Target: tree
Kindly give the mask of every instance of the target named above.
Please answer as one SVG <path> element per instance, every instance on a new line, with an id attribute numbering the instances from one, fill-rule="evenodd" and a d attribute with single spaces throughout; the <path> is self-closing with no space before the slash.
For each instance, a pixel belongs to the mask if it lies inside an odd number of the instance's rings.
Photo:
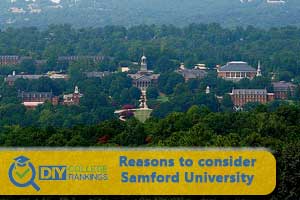
<path id="1" fill-rule="evenodd" d="M 230 95 L 227 94 L 225 95 L 224 96 L 221 103 L 221 110 L 226 111 L 231 111 L 233 109 L 233 105 L 234 106 Z"/>
<path id="2" fill-rule="evenodd" d="M 34 74 L 36 70 L 36 68 L 35 63 L 33 59 L 23 59 L 25 60 L 21 60 L 23 61 L 21 62 L 19 67 L 23 70 L 29 74 Z"/>
<path id="3" fill-rule="evenodd" d="M 184 82 L 184 78 L 180 75 L 174 72 L 170 72 L 172 73 L 165 73 L 160 76 L 158 81 L 159 89 L 163 92 L 167 94 L 171 94 L 173 91 L 176 85 Z"/>
<path id="4" fill-rule="evenodd" d="M 64 135 L 60 134 L 54 134 L 47 140 L 46 144 L 47 142 L 47 146 L 56 147 L 60 147 L 65 146 L 67 141 Z"/>
<path id="5" fill-rule="evenodd" d="M 293 142 L 288 144 L 282 149 L 281 154 L 278 160 L 279 165 L 278 168 L 279 176 L 278 176 L 281 184 L 278 187 L 278 193 L 279 198 L 294 199 L 299 199 L 300 189 L 298 186 L 300 185 L 299 178 L 299 170 L 298 170 L 300 166 L 300 152 L 299 154 L 300 143 L 298 142 Z"/>
<path id="6" fill-rule="evenodd" d="M 149 87 L 147 90 L 147 94 L 146 92 L 147 98 L 151 99 L 155 99 L 159 96 L 159 92 L 157 88 L 155 87 Z"/>
<path id="7" fill-rule="evenodd" d="M 130 87 L 128 92 L 129 92 L 130 99 L 134 99 L 137 100 L 141 97 L 141 93 L 140 89 L 139 89 L 135 87 Z"/>

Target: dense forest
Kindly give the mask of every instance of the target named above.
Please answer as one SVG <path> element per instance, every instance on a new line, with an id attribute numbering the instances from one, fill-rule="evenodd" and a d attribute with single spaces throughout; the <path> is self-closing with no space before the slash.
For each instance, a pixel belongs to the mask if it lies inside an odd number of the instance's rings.
<path id="1" fill-rule="evenodd" d="M 11 0 L 1 0 L 0 9 L 0 28 L 9 27 L 38 26 L 40 28 L 45 28 L 51 24 L 57 24 L 70 23 L 79 28 L 84 27 L 96 27 L 110 25 L 122 25 L 128 27 L 143 24 L 151 25 L 152 24 L 160 25 L 165 24 L 171 24 L 179 26 L 184 26 L 190 23 L 219 23 L 227 27 L 254 25 L 265 28 L 292 25 L 299 26 L 300 15 L 299 14 L 300 4 L 298 0 L 286 0 L 285 3 L 273 4 L 267 3 L 267 0 L 254 0 L 250 1 L 232 0 L 155 0 L 78 0 L 62 0 L 58 3 L 48 0 L 17 0 L 12 2 Z"/>
<path id="2" fill-rule="evenodd" d="M 206 107 L 193 106 L 185 113 L 173 113 L 162 119 L 151 119 L 145 123 L 141 123 L 133 119 L 126 122 L 122 122 L 118 120 L 112 120 L 103 122 L 97 125 L 89 126 L 76 126 L 72 128 L 59 128 L 49 127 L 41 128 L 33 127 L 7 126 L 1 128 L 0 137 L 0 145 L 14 147 L 48 146 L 52 147 L 65 146 L 70 147 L 83 146 L 87 147 L 91 146 L 102 147 L 134 147 L 138 146 L 143 147 L 196 147 L 266 147 L 272 150 L 277 160 L 277 187 L 274 193 L 261 199 L 300 199 L 300 180 L 298 171 L 300 166 L 300 139 L 299 135 L 300 127 L 300 105 L 290 106 L 282 106 L 275 109 L 267 106 L 262 105 L 249 112 L 241 112 L 237 113 L 229 112 L 216 113 L 211 111 Z M 240 197 L 236 199 L 244 199 Z"/>

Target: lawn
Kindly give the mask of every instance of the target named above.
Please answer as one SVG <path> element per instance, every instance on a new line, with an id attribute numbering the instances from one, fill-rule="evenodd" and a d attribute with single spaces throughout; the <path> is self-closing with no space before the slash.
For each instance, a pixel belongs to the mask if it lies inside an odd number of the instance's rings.
<path id="1" fill-rule="evenodd" d="M 157 101 L 164 103 L 164 102 L 168 102 L 169 100 L 168 96 L 164 95 L 161 94 L 157 99 Z"/>
<path id="2" fill-rule="evenodd" d="M 150 116 L 152 112 L 152 110 L 150 109 L 148 110 L 136 110 L 134 113 L 135 118 L 142 122 L 145 122 Z"/>

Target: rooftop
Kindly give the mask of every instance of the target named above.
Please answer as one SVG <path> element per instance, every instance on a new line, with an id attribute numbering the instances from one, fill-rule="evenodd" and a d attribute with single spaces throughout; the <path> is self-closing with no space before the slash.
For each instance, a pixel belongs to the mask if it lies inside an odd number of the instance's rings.
<path id="1" fill-rule="evenodd" d="M 7 81 L 14 81 L 18 79 L 27 79 L 31 80 L 35 79 L 39 79 L 43 77 L 46 77 L 46 75 L 9 75 L 4 79 Z"/>
<path id="2" fill-rule="evenodd" d="M 152 73 L 148 74 L 143 74 L 138 73 L 134 74 L 128 74 L 129 77 L 134 80 L 146 80 L 144 79 L 151 80 L 157 80 L 159 78 L 160 74 L 150 74 Z"/>
<path id="3" fill-rule="evenodd" d="M 111 74 L 113 73 L 107 71 L 101 72 L 97 71 L 93 71 L 91 72 L 85 72 L 85 75 L 89 78 L 102 78 Z"/>
<path id="4" fill-rule="evenodd" d="M 16 55 L 0 55 L 0 59 L 6 59 L 10 58 L 15 59 L 19 59 L 20 57 Z"/>
<path id="5" fill-rule="evenodd" d="M 292 88 L 294 88 L 297 86 L 294 84 L 289 82 L 281 81 L 279 82 L 273 82 L 272 84 L 275 91 L 282 90 L 288 90 Z"/>
<path id="6" fill-rule="evenodd" d="M 25 92 L 23 91 L 18 93 L 18 97 L 23 98 L 52 98 L 53 96 L 52 92 Z"/>
<path id="7" fill-rule="evenodd" d="M 23 105 L 26 107 L 36 107 L 40 105 L 44 104 L 44 102 L 23 102 Z"/>
<path id="8" fill-rule="evenodd" d="M 266 89 L 233 89 L 231 94 L 236 94 L 247 95 L 251 94 L 249 95 L 256 95 L 258 94 L 263 95 L 267 95 L 268 93 Z"/>
<path id="9" fill-rule="evenodd" d="M 184 78 L 189 79 L 193 79 L 201 77 L 203 77 L 208 73 L 203 70 L 199 69 L 191 69 L 183 68 L 185 69 L 181 69 L 176 72 L 180 73 Z"/>
<path id="10" fill-rule="evenodd" d="M 224 72 L 230 71 L 235 72 L 256 72 L 256 69 L 249 65 L 248 64 L 247 62 L 239 61 L 231 61 L 233 62 L 229 62 L 225 65 L 220 68 L 219 71 Z"/>

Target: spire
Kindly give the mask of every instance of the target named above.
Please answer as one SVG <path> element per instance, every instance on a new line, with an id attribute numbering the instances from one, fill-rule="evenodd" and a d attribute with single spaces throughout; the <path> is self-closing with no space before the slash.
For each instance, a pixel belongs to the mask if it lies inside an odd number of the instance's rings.
<path id="1" fill-rule="evenodd" d="M 262 76 L 261 69 L 261 63 L 262 62 L 258 61 L 258 65 L 257 74 L 256 76 L 258 77 Z"/>
<path id="2" fill-rule="evenodd" d="M 141 58 L 141 71 L 147 71 L 148 70 L 147 67 L 147 58 L 144 54 L 144 53 L 143 51 L 143 56 Z"/>
<path id="3" fill-rule="evenodd" d="M 75 86 L 74 94 L 75 92 L 75 94 L 79 94 L 79 90 L 78 86 Z"/>
<path id="4" fill-rule="evenodd" d="M 183 62 L 182 62 L 180 66 L 180 69 L 183 70 L 185 69 L 185 66 Z"/>
<path id="5" fill-rule="evenodd" d="M 13 71 L 12 75 L 15 76 L 16 76 L 16 71 Z"/>
<path id="6" fill-rule="evenodd" d="M 210 94 L 210 87 L 208 85 L 206 88 L 206 94 Z"/>

